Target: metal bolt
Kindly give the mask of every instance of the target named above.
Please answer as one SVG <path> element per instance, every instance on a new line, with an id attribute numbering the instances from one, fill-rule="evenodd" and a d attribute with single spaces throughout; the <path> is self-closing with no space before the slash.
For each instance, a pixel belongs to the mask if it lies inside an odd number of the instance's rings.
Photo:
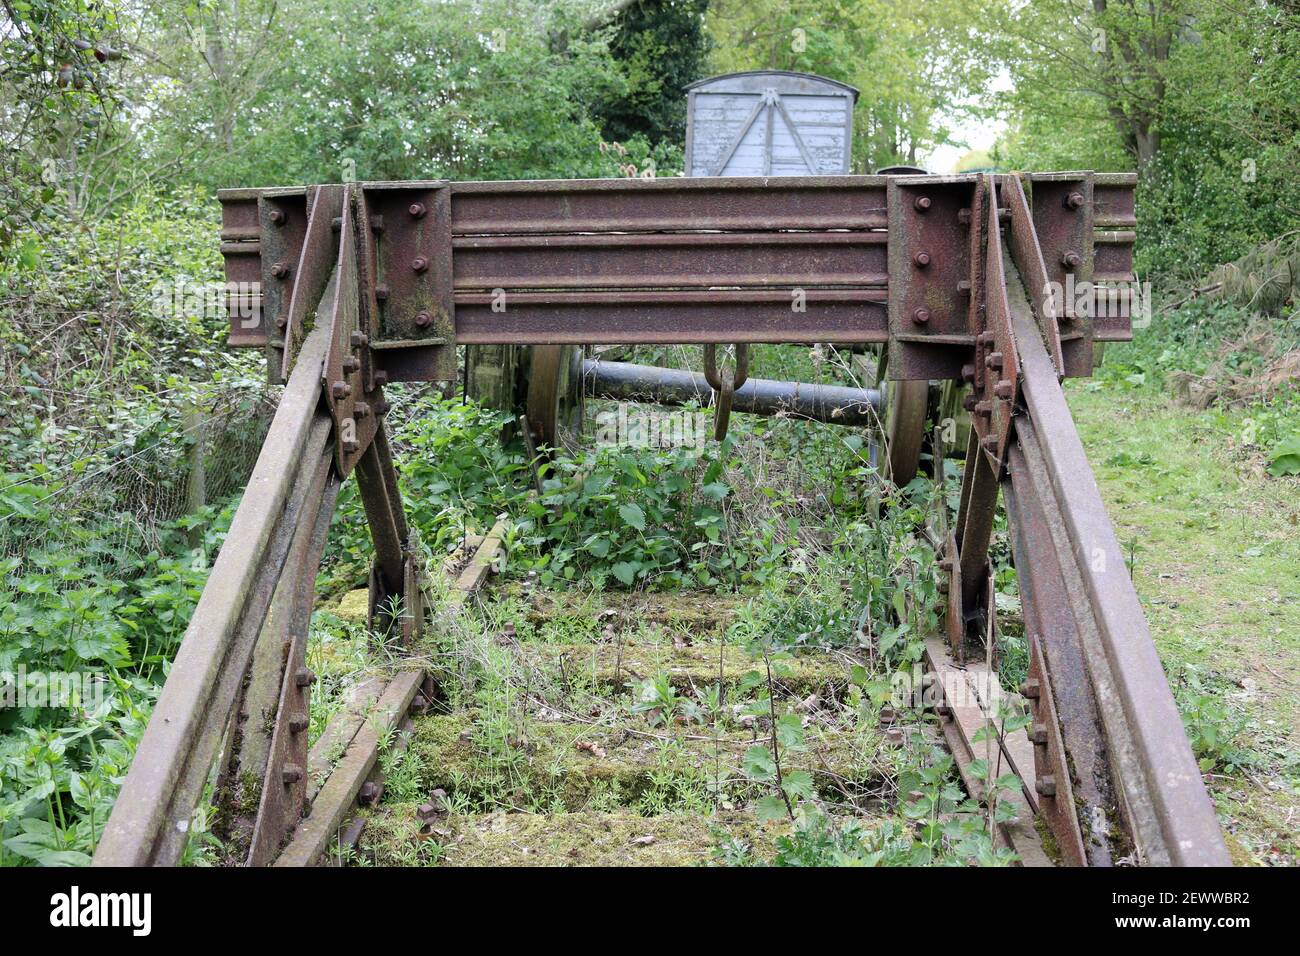
<path id="1" fill-rule="evenodd" d="M 412 217 L 417 219 L 423 217 L 426 213 L 426 206 L 422 203 L 416 202 L 408 205 L 408 212 Z"/>
<path id="2" fill-rule="evenodd" d="M 353 412 L 353 417 L 358 420 L 368 417 L 371 413 L 371 409 L 368 403 L 362 402 L 358 402 L 354 405 Z"/>
<path id="3" fill-rule="evenodd" d="M 293 734 L 301 733 L 307 730 L 309 726 L 309 718 L 305 716 L 295 716 L 290 719 L 289 724 L 289 729 Z"/>
<path id="4" fill-rule="evenodd" d="M 915 310 L 912 317 L 914 322 L 918 324 L 925 324 L 929 322 L 931 317 L 931 313 L 929 309 L 922 307 Z"/>
<path id="5" fill-rule="evenodd" d="M 360 360 L 357 356 L 351 355 L 347 355 L 342 359 L 341 366 L 344 372 L 350 374 L 357 372 L 361 366 Z"/>
<path id="6" fill-rule="evenodd" d="M 272 266 L 270 271 L 273 277 L 282 279 L 288 276 L 290 272 L 290 268 L 285 262 L 275 262 Z"/>
<path id="7" fill-rule="evenodd" d="M 342 227 L 342 217 L 336 217 L 331 220 L 331 229 L 335 232 L 340 232 Z"/>
<path id="8" fill-rule="evenodd" d="M 342 443 L 343 451 L 348 454 L 355 454 L 359 448 L 359 443 L 354 439 L 345 439 Z"/>
<path id="9" fill-rule="evenodd" d="M 382 214 L 377 214 L 372 216 L 371 215 L 370 224 L 371 231 L 375 233 L 382 233 L 384 229 L 384 222 Z"/>
<path id="10" fill-rule="evenodd" d="M 921 213 L 924 213 L 930 209 L 932 202 L 930 198 L 926 196 L 917 196 L 914 200 L 913 205 L 916 210 Z"/>
<path id="11" fill-rule="evenodd" d="M 937 583 L 937 586 L 939 593 L 944 594 L 948 593 L 949 587 L 949 581 L 945 578 L 940 578 Z"/>
<path id="12" fill-rule="evenodd" d="M 994 454 L 998 451 L 999 440 L 997 434 L 988 434 L 981 440 L 981 444 L 984 449 L 990 453 Z"/>
<path id="13" fill-rule="evenodd" d="M 377 370 L 374 374 L 374 384 L 378 387 L 382 387 L 388 384 L 388 373 L 383 370 Z"/>
<path id="14" fill-rule="evenodd" d="M 960 280 L 957 284 L 957 288 L 960 294 L 961 293 L 969 295 L 972 289 L 972 283 L 968 280 Z"/>
<path id="15" fill-rule="evenodd" d="M 416 314 L 414 321 L 417 327 L 424 328 L 430 325 L 432 321 L 432 315 L 427 311 L 422 311 Z"/>
<path id="16" fill-rule="evenodd" d="M 429 262 L 426 256 L 417 256 L 412 261 L 411 266 L 414 271 L 418 273 L 422 273 L 428 269 Z"/>
<path id="17" fill-rule="evenodd" d="M 1056 783 L 1054 775 L 1048 774 L 1037 778 L 1035 785 L 1035 789 L 1041 796 L 1048 797 L 1054 797 L 1056 794 Z"/>
<path id="18" fill-rule="evenodd" d="M 291 785 L 300 781 L 303 775 L 302 769 L 298 764 L 286 764 L 282 770 L 282 778 L 285 785 Z"/>
<path id="19" fill-rule="evenodd" d="M 369 339 L 367 334 L 358 330 L 352 332 L 350 336 L 350 343 L 353 348 L 367 347 Z"/>
<path id="20" fill-rule="evenodd" d="M 992 370 L 1000 370 L 1003 365 L 1003 353 L 995 351 L 986 356 L 986 367 Z"/>
<path id="21" fill-rule="evenodd" d="M 1082 258 L 1078 253 L 1070 251 L 1063 254 L 1061 261 L 1062 265 L 1065 269 L 1073 271 L 1081 266 L 1082 262 Z"/>
<path id="22" fill-rule="evenodd" d="M 1037 745 L 1046 745 L 1048 741 L 1048 732 L 1046 724 L 1042 723 L 1035 723 L 1032 727 L 1030 735 L 1031 741 Z"/>
<path id="23" fill-rule="evenodd" d="M 283 210 L 276 208 L 270 210 L 268 215 L 271 222 L 276 225 L 283 225 L 286 220 L 286 216 Z"/>
<path id="24" fill-rule="evenodd" d="M 914 263 L 919 268 L 925 268 L 930 264 L 931 258 L 929 254 L 925 252 L 917 252 L 914 257 Z"/>
<path id="25" fill-rule="evenodd" d="M 347 382 L 339 380 L 332 383 L 331 388 L 331 395 L 336 400 L 341 400 L 350 396 L 351 392 L 351 386 Z"/>
<path id="26" fill-rule="evenodd" d="M 385 301 L 389 296 L 389 289 L 387 285 L 380 284 L 375 286 L 375 296 L 378 301 Z"/>
<path id="27" fill-rule="evenodd" d="M 277 315 L 275 320 L 277 327 L 284 328 L 287 324 L 287 316 L 284 314 Z"/>
<path id="28" fill-rule="evenodd" d="M 1014 383 L 1006 379 L 1002 379 L 996 384 L 994 390 L 995 394 L 999 399 L 1006 400 L 1010 400 L 1014 393 Z"/>
<path id="29" fill-rule="evenodd" d="M 366 781 L 362 786 L 358 795 L 358 802 L 364 806 L 368 806 L 374 804 L 382 796 L 383 788 L 378 783 L 371 781 Z"/>
<path id="30" fill-rule="evenodd" d="M 961 373 L 962 379 L 968 383 L 974 381 L 976 370 L 974 364 L 967 364 L 962 366 Z"/>
<path id="31" fill-rule="evenodd" d="M 990 331 L 979 332 L 977 339 L 978 343 L 985 346 L 993 344 L 995 340 L 995 334 Z"/>
<path id="32" fill-rule="evenodd" d="M 986 400 L 977 402 L 974 409 L 975 413 L 982 417 L 987 417 L 991 416 L 992 410 L 992 403 Z"/>
<path id="33" fill-rule="evenodd" d="M 1080 192 L 1072 191 L 1064 198 L 1064 204 L 1068 209 L 1076 210 L 1082 206 L 1085 200 L 1084 196 Z"/>
<path id="34" fill-rule="evenodd" d="M 972 219 L 972 211 L 968 208 L 963 208 L 958 210 L 957 217 L 960 224 L 964 226 L 969 226 Z"/>
<path id="35" fill-rule="evenodd" d="M 386 415 L 389 411 L 391 407 L 389 402 L 386 400 L 381 400 L 376 407 L 376 413 L 381 417 Z"/>
<path id="36" fill-rule="evenodd" d="M 309 669 L 304 667 L 298 669 L 295 673 L 295 685 L 300 688 L 309 687 L 316 679 L 314 672 Z"/>
<path id="37" fill-rule="evenodd" d="M 1041 686 L 1040 681 L 1036 678 L 1029 678 L 1019 684 L 1019 691 L 1022 696 L 1031 699 L 1035 699 L 1039 698 L 1041 691 Z"/>
<path id="38" fill-rule="evenodd" d="M 972 394 L 967 394 L 963 400 L 963 408 L 969 412 L 973 411 L 977 402 L 976 397 Z"/>
<path id="39" fill-rule="evenodd" d="M 1008 208 L 1000 208 L 997 212 L 999 221 L 1007 221 L 1011 219 L 1011 210 Z"/>
<path id="40" fill-rule="evenodd" d="M 939 562 L 939 567 L 946 572 L 951 572 L 953 565 L 951 557 L 944 556 Z"/>

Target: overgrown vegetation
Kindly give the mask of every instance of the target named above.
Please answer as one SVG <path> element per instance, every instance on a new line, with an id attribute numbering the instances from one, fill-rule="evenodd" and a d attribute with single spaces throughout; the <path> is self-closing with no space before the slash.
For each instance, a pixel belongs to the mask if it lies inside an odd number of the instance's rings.
<path id="1" fill-rule="evenodd" d="M 0 865 L 86 863 L 228 525 L 277 394 L 264 385 L 260 355 L 226 350 L 215 187 L 345 180 L 675 175 L 682 167 L 683 86 L 715 71 L 773 68 L 814 71 L 858 86 L 852 169 L 924 161 L 964 124 L 1003 117 L 1009 128 L 989 156 L 967 157 L 966 167 L 1137 169 L 1139 273 L 1156 281 L 1155 321 L 1070 393 L 1191 737 L 1227 825 L 1251 859 L 1295 862 L 1297 634 L 1283 610 L 1297 602 L 1294 489 L 1300 470 L 1300 326 L 1297 311 L 1297 9 L 1285 0 L 1229 8 L 1203 0 L 1121 3 L 933 4 L 918 10 L 880 2 L 513 0 L 143 3 L 25 0 L 0 13 L 0 441 L 0 677 L 52 672 L 79 680 L 65 706 L 0 706 Z M 736 422 L 726 444 L 674 449 L 596 448 L 542 467 L 540 495 L 521 447 L 497 443 L 503 417 L 433 390 L 395 388 L 391 423 L 408 513 L 432 561 L 508 516 L 505 582 L 518 596 L 495 616 L 472 617 L 429 649 L 449 687 L 441 728 L 386 758 L 391 806 L 404 805 L 443 785 L 453 805 L 446 835 L 418 841 L 399 825 L 362 860 L 453 863 L 472 851 L 505 860 L 561 810 L 580 835 L 563 853 L 602 843 L 599 814 L 609 814 L 612 858 L 791 864 L 1006 863 L 987 841 L 989 806 L 972 806 L 919 715 L 904 715 L 902 739 L 888 739 L 879 717 L 889 674 L 914 662 L 939 621 L 934 557 L 918 526 L 941 495 L 953 505 L 955 462 L 940 490 L 923 478 L 900 495 L 881 487 L 864 435 L 785 420 Z M 310 652 L 321 681 L 312 720 L 313 740 L 359 678 L 389 663 L 338 598 L 364 582 L 372 550 L 353 485 L 346 486 L 335 523 Z M 1027 667 L 1014 570 L 1001 517 L 992 548 L 1001 619 L 999 673 L 1013 687 Z M 757 351 L 754 369 L 769 378 L 848 379 L 848 362 L 775 347 Z M 201 813 L 190 862 L 209 860 L 212 845 Z M 542 591 L 571 596 L 580 608 L 539 610 Z M 697 353 L 662 349 L 652 360 L 698 367 Z M 461 775 L 429 779 L 431 747 Z M 678 601 L 660 620 L 638 608 Z"/>

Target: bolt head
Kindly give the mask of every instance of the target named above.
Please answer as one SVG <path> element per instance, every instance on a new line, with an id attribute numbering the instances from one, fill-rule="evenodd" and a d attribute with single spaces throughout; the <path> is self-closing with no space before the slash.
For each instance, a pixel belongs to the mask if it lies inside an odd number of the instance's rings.
<path id="1" fill-rule="evenodd" d="M 1041 690 L 1041 686 L 1040 681 L 1036 678 L 1028 678 L 1019 684 L 1019 691 L 1022 696 L 1031 699 L 1036 699 L 1040 696 Z"/>
<path id="2" fill-rule="evenodd" d="M 354 373 L 360 369 L 361 363 L 359 358 L 352 355 L 348 355 L 343 358 L 341 364 L 343 371 L 350 374 Z"/>
<path id="3" fill-rule="evenodd" d="M 285 765 L 282 770 L 282 778 L 285 785 L 291 785 L 300 781 L 303 775 L 301 766 L 291 763 Z"/>
<path id="4" fill-rule="evenodd" d="M 976 395 L 971 394 L 967 394 L 963 400 L 963 407 L 966 411 L 970 412 L 974 411 L 977 401 Z"/>
<path id="5" fill-rule="evenodd" d="M 1038 777 L 1035 784 L 1035 788 L 1038 794 L 1045 797 L 1054 797 L 1056 794 L 1056 782 L 1053 775 L 1048 774 Z"/>
<path id="6" fill-rule="evenodd" d="M 1003 364 L 1003 353 L 995 351 L 986 356 L 986 367 L 992 370 L 998 370 L 1002 368 Z"/>
<path id="7" fill-rule="evenodd" d="M 1063 267 L 1068 270 L 1074 270 L 1078 268 L 1082 265 L 1082 258 L 1077 252 L 1066 252 L 1062 257 L 1061 262 Z"/>
<path id="8" fill-rule="evenodd" d="M 359 448 L 359 443 L 354 439 L 345 439 L 342 443 L 343 451 L 348 454 L 355 454 Z"/>
<path id="9" fill-rule="evenodd" d="M 418 273 L 422 273 L 427 270 L 430 261 L 424 256 L 417 256 L 412 261 L 411 268 Z"/>
<path id="10" fill-rule="evenodd" d="M 304 732 L 308 729 L 310 721 L 308 717 L 299 715 L 291 718 L 289 722 L 289 728 L 290 732 L 295 734 Z"/>
<path id="11" fill-rule="evenodd" d="M 1085 200 L 1083 194 L 1076 191 L 1072 191 L 1065 197 L 1064 204 L 1068 209 L 1076 210 L 1082 206 Z"/>
<path id="12" fill-rule="evenodd" d="M 286 220 L 286 216 L 283 210 L 278 208 L 272 208 L 269 213 L 268 216 L 271 222 L 276 225 L 283 225 Z"/>
<path id="13" fill-rule="evenodd" d="M 277 315 L 275 320 L 277 327 L 284 328 L 287 324 L 287 316 L 283 314 Z"/>
<path id="14" fill-rule="evenodd" d="M 1033 744 L 1040 745 L 1046 745 L 1048 741 L 1048 732 L 1046 724 L 1042 723 L 1035 723 L 1032 727 L 1030 737 Z"/>
<path id="15" fill-rule="evenodd" d="M 386 400 L 382 400 L 376 404 L 376 412 L 380 417 L 387 415 L 391 408 L 390 403 Z"/>
<path id="16" fill-rule="evenodd" d="M 298 669 L 295 673 L 295 685 L 300 688 L 310 687 L 315 680 L 315 673 L 306 667 Z"/>
<path id="17" fill-rule="evenodd" d="M 949 587 L 949 581 L 945 578 L 940 578 L 937 582 L 937 588 L 940 594 L 944 594 L 948 593 Z"/>
<path id="18" fill-rule="evenodd" d="M 350 343 L 353 348 L 360 348 L 368 346 L 368 335 L 362 331 L 356 330 L 351 333 L 350 338 Z"/>
<path id="19" fill-rule="evenodd" d="M 276 262 L 271 267 L 270 271 L 272 276 L 281 279 L 287 277 L 290 271 L 290 267 L 285 262 Z"/>
<path id="20" fill-rule="evenodd" d="M 419 202 L 413 202 L 408 207 L 408 212 L 411 217 L 418 219 L 424 216 L 427 210 L 424 204 Z"/>
<path id="21" fill-rule="evenodd" d="M 927 196 L 918 196 L 913 200 L 913 205 L 916 210 L 921 213 L 924 213 L 930 209 L 933 201 Z"/>
<path id="22" fill-rule="evenodd" d="M 963 208 L 958 210 L 957 217 L 960 224 L 968 227 L 972 219 L 972 211 L 968 208 Z"/>
<path id="23" fill-rule="evenodd" d="M 378 301 L 384 301 L 388 299 L 389 295 L 389 289 L 387 285 L 375 285 L 375 296 Z"/>
<path id="24" fill-rule="evenodd" d="M 368 403 L 362 402 L 358 402 L 354 405 L 353 412 L 353 417 L 359 420 L 367 417 L 371 414 L 371 409 Z"/>
<path id="25" fill-rule="evenodd" d="M 929 322 L 931 318 L 931 313 L 929 309 L 922 307 L 915 310 L 912 317 L 914 322 L 918 324 L 925 324 Z"/>
<path id="26" fill-rule="evenodd" d="M 366 781 L 362 786 L 358 795 L 358 801 L 363 805 L 368 806 L 373 804 L 379 799 L 382 794 L 382 787 L 377 783 L 373 781 Z"/>
<path id="27" fill-rule="evenodd" d="M 351 387 L 347 382 L 339 380 L 331 384 L 331 394 L 334 399 L 341 400 L 350 396 L 351 392 Z"/>
<path id="28" fill-rule="evenodd" d="M 417 327 L 424 328 L 428 327 L 432 321 L 432 315 L 427 311 L 422 311 L 416 314 L 414 321 Z"/>
<path id="29" fill-rule="evenodd" d="M 974 412 L 981 417 L 987 417 L 991 416 L 992 410 L 992 404 L 988 401 L 978 401 L 975 406 Z"/>
<path id="30" fill-rule="evenodd" d="M 982 448 L 991 453 L 996 453 L 999 444 L 999 440 L 997 434 L 988 434 L 981 441 Z"/>
<path id="31" fill-rule="evenodd" d="M 917 252 L 914 257 L 914 263 L 919 268 L 923 268 L 928 267 L 931 262 L 931 256 L 926 252 Z"/>
<path id="32" fill-rule="evenodd" d="M 377 370 L 374 374 L 374 382 L 377 387 L 382 387 L 388 385 L 388 373 L 383 370 Z"/>
<path id="33" fill-rule="evenodd" d="M 999 381 L 994 388 L 995 395 L 1000 399 L 1005 400 L 1010 400 L 1014 394 L 1014 384 L 1009 380 L 1004 379 Z"/>
<path id="34" fill-rule="evenodd" d="M 967 364 L 962 367 L 961 371 L 962 379 L 967 382 L 974 382 L 976 367 L 972 364 Z"/>

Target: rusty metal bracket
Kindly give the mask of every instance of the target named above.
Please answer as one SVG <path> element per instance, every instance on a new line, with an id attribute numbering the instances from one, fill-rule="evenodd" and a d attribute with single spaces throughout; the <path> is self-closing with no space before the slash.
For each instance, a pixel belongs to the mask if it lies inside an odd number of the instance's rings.
<path id="1" fill-rule="evenodd" d="M 714 391 L 715 399 L 715 419 L 714 434 L 715 440 L 720 442 L 726 437 L 735 393 L 748 380 L 748 348 L 746 343 L 735 344 L 735 365 L 725 376 L 720 373 L 717 362 L 716 347 L 715 343 L 709 343 L 704 346 L 704 377 Z"/>

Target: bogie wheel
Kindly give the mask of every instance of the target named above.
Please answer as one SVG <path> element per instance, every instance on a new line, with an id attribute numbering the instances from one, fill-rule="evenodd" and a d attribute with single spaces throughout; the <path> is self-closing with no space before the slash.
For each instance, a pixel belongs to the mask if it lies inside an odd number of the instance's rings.
<path id="1" fill-rule="evenodd" d="M 924 380 L 892 381 L 884 380 L 882 385 L 886 410 L 883 425 L 886 444 L 885 476 L 898 487 L 905 487 L 917 474 L 926 431 L 930 394 L 929 382 Z"/>
<path id="2" fill-rule="evenodd" d="M 526 404 L 527 420 L 535 442 L 540 446 L 546 446 L 572 455 L 579 447 L 584 411 L 581 349 L 570 345 L 533 346 L 529 365 Z"/>

